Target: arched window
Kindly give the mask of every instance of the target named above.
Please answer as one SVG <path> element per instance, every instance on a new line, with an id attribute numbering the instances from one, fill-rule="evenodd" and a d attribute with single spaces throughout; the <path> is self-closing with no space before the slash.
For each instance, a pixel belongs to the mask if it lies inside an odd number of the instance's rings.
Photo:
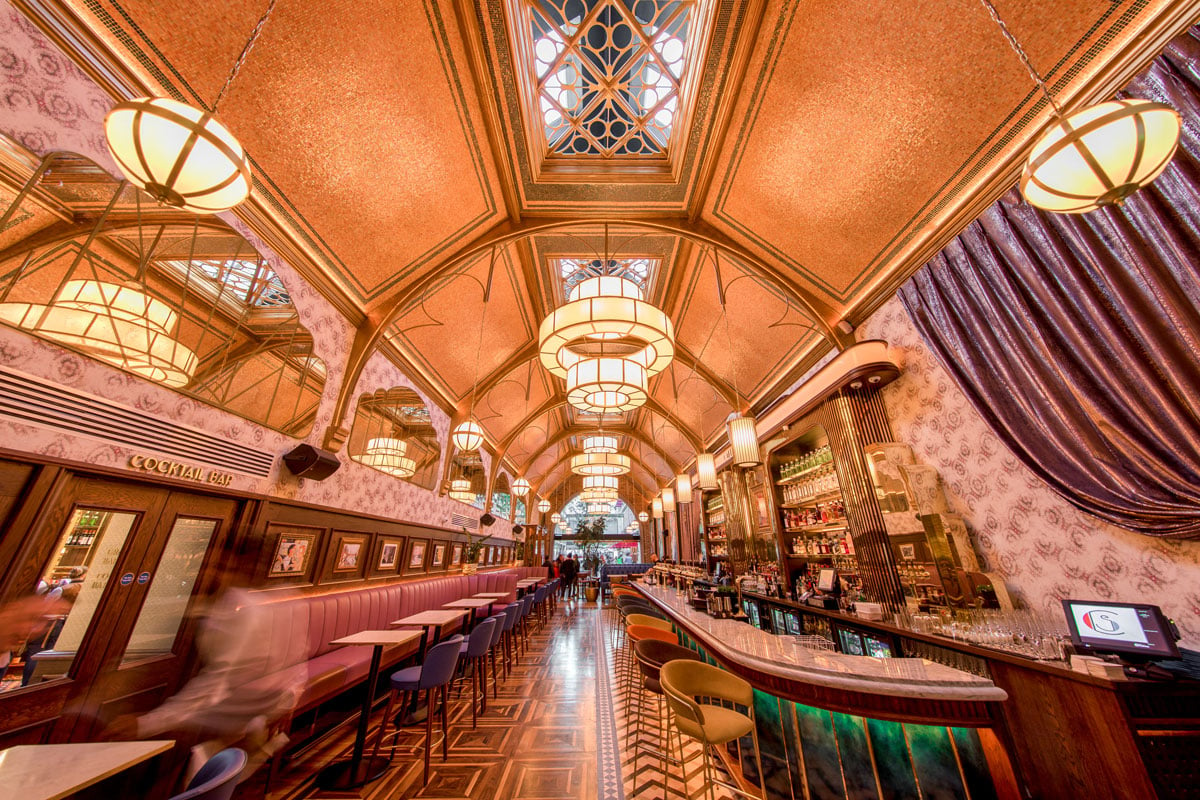
<path id="1" fill-rule="evenodd" d="M 508 520 L 512 520 L 512 498 L 508 475 L 501 473 L 497 476 L 493 491 L 491 513 L 496 516 Z"/>
<path id="2" fill-rule="evenodd" d="M 360 396 L 346 451 L 352 459 L 385 473 L 428 489 L 435 488 L 441 454 L 436 431 L 432 424 L 429 411 L 419 395 L 411 389 L 397 387 Z"/>
<path id="3" fill-rule="evenodd" d="M 49 154 L 42 163 L 11 140 L 0 135 L 0 146 L 22 169 L 16 179 L 0 175 L 0 220 L 0 322 L 287 434 L 301 438 L 311 431 L 326 378 L 324 364 L 314 355 L 312 336 L 302 325 L 287 289 L 259 253 L 242 237 L 217 218 L 165 208 L 82 157 L 67 153 Z"/>

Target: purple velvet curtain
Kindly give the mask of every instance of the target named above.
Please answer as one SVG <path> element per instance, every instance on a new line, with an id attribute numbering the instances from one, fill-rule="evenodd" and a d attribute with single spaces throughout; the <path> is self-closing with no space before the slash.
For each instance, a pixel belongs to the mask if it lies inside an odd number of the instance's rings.
<path id="1" fill-rule="evenodd" d="M 1175 41 L 1127 90 L 1128 95 L 1170 103 L 1184 119 L 1180 149 L 1168 170 L 1118 209 L 1103 209 L 1082 216 L 1045 214 L 1024 203 L 1014 189 L 994 205 L 901 288 L 899 296 L 921 335 L 984 419 L 1023 462 L 1076 507 L 1122 527 L 1153 536 L 1200 538 L 1200 33 L 1196 29 Z"/>

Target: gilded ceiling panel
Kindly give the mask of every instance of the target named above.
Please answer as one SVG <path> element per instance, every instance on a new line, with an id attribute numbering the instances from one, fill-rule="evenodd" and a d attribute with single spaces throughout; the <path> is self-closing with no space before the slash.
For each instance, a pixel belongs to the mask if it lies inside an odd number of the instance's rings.
<path id="1" fill-rule="evenodd" d="M 965 202 L 989 169 L 1028 138 L 1028 117 L 1043 110 L 1034 104 L 1033 83 L 980 2 L 963 2 L 951 10 L 943 0 L 906 0 L 896 3 L 856 0 L 828 5 L 785 0 L 768 8 L 767 19 L 721 160 L 706 216 L 741 242 L 792 271 L 835 305 L 850 302 L 876 279 L 885 281 L 907 251 L 931 236 L 955 204 Z M 1033 61 L 1054 82 L 1078 83 L 1104 59 L 1092 63 L 1101 48 L 1129 38 L 1164 2 L 1113 3 L 1090 0 L 1006 0 L 996 4 Z"/>
<path id="2" fill-rule="evenodd" d="M 330 274 L 364 304 L 386 294 L 498 220 L 494 173 L 473 87 L 464 83 L 462 36 L 449 3 L 429 1 L 405 4 L 337 1 L 321 3 L 280 3 L 219 109 L 222 121 L 235 133 L 253 160 L 257 179 L 278 204 L 277 210 L 306 235 L 312 247 L 323 255 Z M 258 0 L 218 0 L 200 5 L 182 0 L 111 0 L 90 5 L 102 30 L 118 27 L 138 64 L 192 102 L 211 104 L 266 3 Z"/>

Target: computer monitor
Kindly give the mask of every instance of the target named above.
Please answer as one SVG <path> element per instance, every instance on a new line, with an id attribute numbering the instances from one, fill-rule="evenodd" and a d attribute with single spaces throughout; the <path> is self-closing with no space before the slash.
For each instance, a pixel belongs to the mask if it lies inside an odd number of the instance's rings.
<path id="1" fill-rule="evenodd" d="M 821 592 L 834 592 L 837 581 L 837 574 L 835 569 L 831 568 L 822 568 L 819 572 L 817 587 Z"/>
<path id="2" fill-rule="evenodd" d="M 1180 658 L 1172 627 L 1159 607 L 1154 605 L 1068 599 L 1062 601 L 1073 643 L 1078 651 L 1096 654 L 1114 654 L 1122 656 L 1135 656 L 1142 659 Z"/>

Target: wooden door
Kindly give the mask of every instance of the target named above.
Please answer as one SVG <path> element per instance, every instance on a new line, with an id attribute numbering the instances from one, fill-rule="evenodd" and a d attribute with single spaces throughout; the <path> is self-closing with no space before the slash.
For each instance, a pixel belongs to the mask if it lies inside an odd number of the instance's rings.
<path id="1" fill-rule="evenodd" d="M 160 700 L 180 677 L 195 627 L 188 613 L 195 596 L 213 591 L 217 559 L 211 557 L 231 531 L 238 502 L 114 480 L 72 476 L 42 509 L 27 530 L 18 562 L 10 565 L 9 574 L 21 576 L 18 586 L 9 580 L 6 600 L 14 600 L 14 589 L 46 599 L 49 613 L 36 625 L 0 691 L 0 747 L 23 742 L 79 740 L 93 734 L 116 714 L 148 708 Z M 187 590 L 183 600 L 155 578 L 164 566 L 174 565 L 182 545 L 191 582 L 173 586 Z M 168 595 L 177 624 L 172 636 L 165 621 L 155 626 L 142 615 L 143 607 L 162 608 L 154 595 Z M 207 539 L 200 554 L 193 551 L 203 543 L 198 536 L 175 535 L 180 523 L 203 527 Z M 138 645 L 153 641 L 150 651 Z"/>

